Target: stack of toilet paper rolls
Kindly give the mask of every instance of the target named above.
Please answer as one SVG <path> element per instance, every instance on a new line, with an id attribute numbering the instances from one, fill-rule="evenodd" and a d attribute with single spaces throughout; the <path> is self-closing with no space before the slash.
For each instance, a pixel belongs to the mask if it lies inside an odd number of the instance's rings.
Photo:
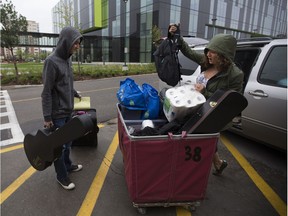
<path id="1" fill-rule="evenodd" d="M 166 91 L 165 96 L 163 107 L 163 110 L 166 117 L 169 122 L 170 122 L 175 119 L 182 121 L 187 117 L 197 110 L 198 107 L 206 101 L 204 95 L 195 90 L 194 86 L 192 85 L 182 85 L 184 86 L 170 88 Z"/>

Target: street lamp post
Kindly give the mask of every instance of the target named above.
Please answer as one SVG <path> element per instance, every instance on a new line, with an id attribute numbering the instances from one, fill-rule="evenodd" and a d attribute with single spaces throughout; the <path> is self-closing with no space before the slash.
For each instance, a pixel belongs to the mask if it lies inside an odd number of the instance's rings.
<path id="1" fill-rule="evenodd" d="M 128 69 L 126 62 L 126 55 L 128 51 L 128 48 L 126 46 L 126 2 L 127 4 L 128 0 L 123 0 L 123 1 L 125 4 L 124 20 L 125 25 L 123 26 L 125 26 L 124 33 L 124 64 L 122 68 L 123 72 L 125 70 L 129 70 Z"/>
<path id="2" fill-rule="evenodd" d="M 213 28 L 213 38 L 215 34 L 215 26 L 217 19 L 218 18 L 212 18 Z"/>

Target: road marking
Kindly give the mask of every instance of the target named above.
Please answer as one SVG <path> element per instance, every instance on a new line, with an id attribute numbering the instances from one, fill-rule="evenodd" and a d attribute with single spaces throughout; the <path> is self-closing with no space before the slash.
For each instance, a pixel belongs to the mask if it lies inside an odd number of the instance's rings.
<path id="1" fill-rule="evenodd" d="M 245 171 L 258 188 L 278 213 L 278 214 L 282 216 L 287 215 L 287 206 L 285 203 L 264 180 L 250 164 L 242 155 L 230 142 L 225 136 L 221 135 L 220 139 L 221 139 L 222 142 L 232 154 L 234 157 Z"/>
<path id="2" fill-rule="evenodd" d="M 117 89 L 120 87 L 111 87 L 111 88 L 95 89 L 96 90 L 81 91 L 81 94 L 85 93 L 89 93 L 103 91 L 115 89 Z M 12 101 L 14 103 L 25 102 L 35 100 L 39 100 L 42 98 L 40 97 L 36 97 L 34 98 L 24 99 Z"/>
<path id="3" fill-rule="evenodd" d="M 1 204 L 17 190 L 22 184 L 36 172 L 36 171 L 32 166 L 29 168 L 20 176 L 11 184 L 0 194 L 1 199 L 0 204 Z"/>
<path id="4" fill-rule="evenodd" d="M 0 150 L 0 154 L 8 152 L 19 149 L 24 147 L 23 144 L 21 144 L 11 147 L 1 148 Z"/>
<path id="5" fill-rule="evenodd" d="M 113 159 L 118 146 L 118 132 L 116 132 L 112 141 L 100 166 L 95 177 L 83 202 L 76 216 L 92 215 L 92 212 L 95 206 L 101 190 L 110 167 L 111 163 Z"/>
<path id="6" fill-rule="evenodd" d="M 16 191 L 20 186 L 36 172 L 36 171 L 32 166 L 28 169 L 11 184 L 0 194 L 0 205 Z M 0 150 L 0 154 L 5 153 L 19 149 L 23 148 L 24 146 L 23 144 L 19 144 L 11 147 L 1 148 Z M 98 124 L 99 128 L 101 128 L 105 126 L 104 124 Z"/>
<path id="7" fill-rule="evenodd" d="M 176 207 L 176 212 L 177 216 L 192 216 L 191 212 L 190 212 L 182 207 Z"/>
<path id="8" fill-rule="evenodd" d="M 12 101 L 13 103 L 24 102 L 30 101 L 37 100 L 41 99 L 41 97 L 35 97 L 37 98 L 33 98 L 18 100 Z"/>
<path id="9" fill-rule="evenodd" d="M 101 123 L 100 124 L 99 122 L 98 127 L 101 128 L 105 127 L 105 124 Z"/>
<path id="10" fill-rule="evenodd" d="M 119 87 L 113 87 L 109 88 L 97 89 L 93 90 L 81 91 L 81 95 L 83 93 L 90 93 L 94 92 L 103 91 L 115 89 L 119 89 Z"/>
<path id="11" fill-rule="evenodd" d="M 285 203 L 262 178 L 244 157 L 231 143 L 225 136 L 221 135 L 220 138 L 222 142 L 231 153 L 262 193 L 275 209 L 279 215 L 286 215 L 287 210 L 287 206 Z M 117 131 L 109 147 L 98 171 L 86 196 L 81 206 L 77 215 L 91 215 L 92 212 L 95 206 L 101 190 L 118 146 L 118 133 Z M 32 166 L 28 169 L 10 185 L 0 194 L 1 200 L 0 205 L 10 196 L 29 178 L 37 171 L 35 170 Z M 189 216 L 193 214 L 181 207 L 177 207 L 176 210 L 177 212 L 177 216 Z M 23 148 L 23 144 L 22 144 L 2 149 L 0 149 L 0 153 L 4 153 L 22 148 Z M 103 127 L 106 125 L 99 124 L 98 127 Z"/>
<path id="12" fill-rule="evenodd" d="M 2 101 L 5 103 L 0 105 L 0 109 L 6 110 L 6 113 L 5 111 L 0 113 L 0 117 L 7 117 L 8 119 L 8 123 L 1 124 L 1 131 L 7 129 L 10 131 L 11 131 L 12 138 L 4 140 L 1 140 L 1 142 L 0 146 L 4 146 L 20 142 L 23 142 L 24 136 L 24 135 L 18 123 L 14 108 L 11 101 L 7 90 L 0 91 L 0 93 L 1 103 Z"/>
<path id="13" fill-rule="evenodd" d="M 118 87 L 113 87 L 109 88 L 98 89 L 86 91 L 81 91 L 81 94 L 86 93 L 88 93 L 102 91 L 116 89 L 120 88 Z M 11 101 L 14 103 L 26 102 L 28 101 L 39 100 L 42 98 L 40 97 L 34 97 L 36 98 L 32 98 L 24 99 Z"/>

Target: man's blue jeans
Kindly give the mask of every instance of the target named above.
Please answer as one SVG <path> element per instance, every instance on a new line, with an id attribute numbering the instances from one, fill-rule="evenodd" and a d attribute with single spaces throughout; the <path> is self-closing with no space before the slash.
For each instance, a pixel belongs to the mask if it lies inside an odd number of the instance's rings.
<path id="1" fill-rule="evenodd" d="M 68 177 L 68 172 L 71 168 L 72 162 L 70 159 L 71 142 L 63 145 L 62 153 L 61 157 L 54 161 L 54 165 L 58 180 L 62 180 Z M 59 128 L 66 124 L 70 119 L 71 121 L 71 117 L 65 117 L 67 118 L 53 119 L 53 123 L 55 127 L 55 128 Z"/>

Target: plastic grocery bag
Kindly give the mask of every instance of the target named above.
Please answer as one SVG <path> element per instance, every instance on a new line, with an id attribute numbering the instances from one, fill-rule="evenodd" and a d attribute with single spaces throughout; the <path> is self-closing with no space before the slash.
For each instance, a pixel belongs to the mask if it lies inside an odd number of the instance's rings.
<path id="1" fill-rule="evenodd" d="M 141 88 L 138 84 L 136 84 L 134 80 L 130 78 L 126 78 L 124 81 L 120 81 L 120 87 L 118 91 L 117 92 L 117 97 L 120 104 L 124 105 L 127 109 L 134 110 L 146 110 L 147 107 L 146 104 L 145 96 Z"/>
<path id="2" fill-rule="evenodd" d="M 117 97 L 120 104 L 131 110 L 142 110 L 141 119 L 154 119 L 158 118 L 159 114 L 160 106 L 160 101 L 157 90 L 153 87 L 150 85 L 146 83 L 142 84 L 142 88 L 137 84 L 136 84 L 134 80 L 130 78 L 126 78 L 126 80 L 122 81 L 120 81 L 120 87 L 118 91 L 117 92 Z"/>
<path id="3" fill-rule="evenodd" d="M 142 88 L 145 98 L 147 110 L 143 113 L 142 119 L 154 119 L 158 118 L 159 114 L 160 102 L 157 90 L 153 87 L 150 85 L 146 83 L 144 83 L 143 85 L 142 83 Z"/>

